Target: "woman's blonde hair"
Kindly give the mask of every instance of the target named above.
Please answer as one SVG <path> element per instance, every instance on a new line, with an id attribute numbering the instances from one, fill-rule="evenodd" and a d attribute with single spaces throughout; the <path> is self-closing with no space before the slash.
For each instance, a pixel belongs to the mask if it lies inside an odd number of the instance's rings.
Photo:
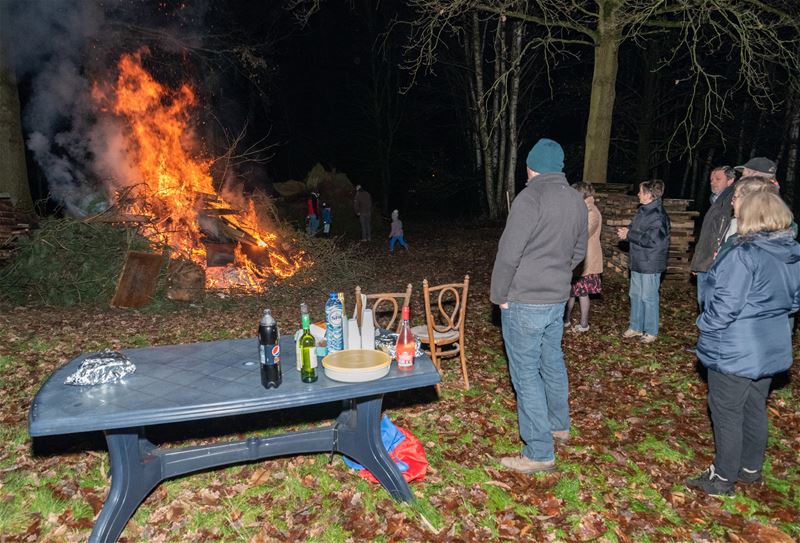
<path id="1" fill-rule="evenodd" d="M 779 190 L 777 186 L 769 179 L 761 177 L 750 176 L 740 179 L 735 185 L 734 193 L 737 199 L 742 198 L 745 196 L 754 192 L 764 191 L 771 192 L 778 194 Z"/>
<path id="2" fill-rule="evenodd" d="M 744 196 L 739 203 L 739 212 L 737 222 L 737 231 L 739 235 L 765 231 L 775 231 L 784 230 L 790 227 L 793 221 L 793 216 L 789 208 L 778 195 L 771 192 L 760 191 L 751 193 Z"/>

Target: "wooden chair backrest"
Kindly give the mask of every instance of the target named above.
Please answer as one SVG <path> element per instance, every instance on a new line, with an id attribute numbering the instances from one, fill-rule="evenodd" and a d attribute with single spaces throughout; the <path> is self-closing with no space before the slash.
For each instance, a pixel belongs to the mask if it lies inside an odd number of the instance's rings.
<path id="1" fill-rule="evenodd" d="M 429 337 L 433 337 L 434 332 L 444 333 L 453 330 L 459 331 L 459 337 L 463 337 L 469 286 L 469 275 L 466 275 L 463 283 L 452 283 L 433 286 L 429 285 L 427 279 L 423 280 L 423 293 L 425 305 L 426 320 L 429 330 Z M 431 300 L 435 295 L 436 305 L 434 312 Z"/>
<path id="2" fill-rule="evenodd" d="M 381 327 L 387 330 L 395 330 L 400 328 L 401 322 L 401 307 L 410 304 L 413 286 L 409 282 L 405 292 L 393 293 L 384 293 L 366 294 L 366 305 L 362 307 L 362 294 L 360 286 L 357 286 L 355 290 L 355 314 L 360 328 L 361 324 L 361 317 L 363 309 L 372 309 L 373 322 L 376 327 Z M 385 326 L 381 325 L 379 315 L 390 314 L 390 318 Z"/>

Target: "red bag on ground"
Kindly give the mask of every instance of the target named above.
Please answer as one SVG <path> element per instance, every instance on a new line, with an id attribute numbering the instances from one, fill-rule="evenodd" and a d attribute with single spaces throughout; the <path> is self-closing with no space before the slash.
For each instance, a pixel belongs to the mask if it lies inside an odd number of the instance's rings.
<path id="1" fill-rule="evenodd" d="M 427 470 L 428 462 L 422 445 L 418 438 L 405 428 L 397 426 L 397 428 L 405 437 L 393 450 L 389 451 L 389 456 L 397 463 L 405 463 L 409 468 L 401 474 L 407 482 L 419 480 L 423 480 Z M 377 479 L 366 469 L 363 469 L 358 472 L 361 477 L 373 483 L 378 483 Z"/>
<path id="2" fill-rule="evenodd" d="M 428 464 L 424 450 L 419 439 L 408 430 L 395 425 L 385 414 L 381 420 L 381 439 L 390 457 L 395 463 L 407 482 L 424 479 Z M 378 483 L 377 479 L 365 468 L 344 455 L 343 460 L 345 464 L 351 468 L 356 469 L 361 477 L 374 483 Z"/>

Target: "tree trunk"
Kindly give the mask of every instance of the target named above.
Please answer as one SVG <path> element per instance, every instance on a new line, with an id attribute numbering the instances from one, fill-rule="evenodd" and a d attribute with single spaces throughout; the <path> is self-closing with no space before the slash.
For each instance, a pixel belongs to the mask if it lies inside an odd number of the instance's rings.
<path id="1" fill-rule="evenodd" d="M 698 171 L 699 165 L 699 151 L 698 154 L 698 159 L 695 164 L 693 183 L 697 186 L 698 210 L 704 210 L 708 208 L 710 204 L 709 198 L 710 194 L 710 185 L 708 181 L 715 153 L 715 150 L 712 146 L 708 151 L 702 166 L 702 171 Z"/>
<path id="2" fill-rule="evenodd" d="M 752 144 L 750 152 L 748 159 L 757 155 L 758 153 L 758 147 L 760 136 L 761 128 L 764 123 L 765 117 L 765 112 L 762 108 L 759 112 L 758 120 L 755 126 L 754 134 L 752 136 Z"/>
<path id="3" fill-rule="evenodd" d="M 478 14 L 476 12 L 472 14 L 472 52 L 473 68 L 475 75 L 475 103 L 481 150 L 483 155 L 484 183 L 490 220 L 499 217 L 499 211 L 495 205 L 496 197 L 496 192 L 493 177 L 493 166 L 491 158 L 490 141 L 485 96 L 485 89 L 483 73 L 483 45 Z"/>
<path id="4" fill-rule="evenodd" d="M 790 207 L 795 211 L 799 206 L 795 198 L 797 185 L 798 146 L 800 143 L 800 98 L 796 93 L 793 98 L 792 111 L 788 137 L 787 165 L 785 178 L 782 182 L 782 188 L 785 197 Z"/>
<path id="5" fill-rule="evenodd" d="M 740 120 L 739 133 L 737 148 L 737 153 L 736 164 L 743 164 L 748 159 L 744 157 L 744 152 L 746 136 L 751 126 L 748 122 L 749 114 L 748 110 L 750 105 L 745 101 L 740 115 L 738 116 Z"/>
<path id="6" fill-rule="evenodd" d="M 17 208 L 28 211 L 34 210 L 27 173 L 25 150 L 21 121 L 19 96 L 16 83 L 10 71 L 5 68 L 3 48 L 0 46 L 0 193 L 8 193 L 11 197 L 12 204 Z"/>
<path id="7" fill-rule="evenodd" d="M 688 159 L 685 164 L 682 179 L 681 191 L 680 192 L 682 197 L 687 197 L 687 193 L 690 198 L 693 198 L 693 194 L 689 193 L 689 189 L 688 180 L 690 175 L 691 165 L 691 154 L 689 154 Z"/>
<path id="8" fill-rule="evenodd" d="M 650 171 L 652 148 L 652 139 L 654 128 L 654 119 L 656 110 L 657 88 L 659 73 L 651 68 L 658 61 L 659 48 L 657 43 L 652 43 L 647 45 L 643 55 L 644 66 L 643 87 L 640 109 L 636 165 L 635 173 L 637 182 L 651 178 Z"/>
<path id="9" fill-rule="evenodd" d="M 587 130 L 586 135 L 583 180 L 598 183 L 605 183 L 607 179 L 607 169 L 615 94 L 615 86 L 618 69 L 618 56 L 621 37 L 621 30 L 617 24 L 616 2 L 609 1 L 599 3 L 597 32 L 598 36 L 595 46 L 594 67 Z"/>
<path id="10" fill-rule="evenodd" d="M 513 65 L 510 81 L 508 105 L 508 151 L 507 155 L 505 189 L 512 199 L 515 195 L 515 177 L 518 146 L 518 133 L 517 116 L 521 71 L 521 48 L 523 32 L 523 24 L 517 20 L 513 26 L 513 32 L 511 54 Z"/>

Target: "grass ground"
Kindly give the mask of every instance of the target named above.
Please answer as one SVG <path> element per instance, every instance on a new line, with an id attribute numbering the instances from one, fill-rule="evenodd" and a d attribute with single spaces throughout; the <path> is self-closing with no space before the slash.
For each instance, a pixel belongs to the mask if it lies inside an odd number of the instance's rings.
<path id="1" fill-rule="evenodd" d="M 422 439 L 431 468 L 424 482 L 412 484 L 418 500 L 412 504 L 395 504 L 383 489 L 360 479 L 336 457 L 330 464 L 326 455 L 284 458 L 204 472 L 166 482 L 157 488 L 136 512 L 122 536 L 125 541 L 171 542 L 206 541 L 578 541 L 792 541 L 800 538 L 800 381 L 796 365 L 774 390 L 769 400 L 770 432 L 765 484 L 740 489 L 736 497 L 720 499 L 698 495 L 680 482 L 708 466 L 714 451 L 705 400 L 706 388 L 693 355 L 684 350 L 696 340 L 693 286 L 667 283 L 662 292 L 662 331 L 658 342 L 648 346 L 620 339 L 627 323 L 628 306 L 624 279 L 604 277 L 604 296 L 593 304 L 590 332 L 565 334 L 564 347 L 570 378 L 572 434 L 570 445 L 557 448 L 558 472 L 530 477 L 504 471 L 495 458 L 519 451 L 514 396 L 509 379 L 497 317 L 488 300 L 489 281 L 499 228 L 476 227 L 447 234 L 410 232 L 411 253 L 390 256 L 378 241 L 356 248 L 364 291 L 397 290 L 410 281 L 415 288 L 412 310 L 418 322 L 421 312 L 421 281 L 446 282 L 471 274 L 467 350 L 473 388 L 462 391 L 455 364 L 445 364 L 443 394 L 438 400 L 430 390 L 385 399 L 386 413 Z M 351 291 L 355 285 L 331 284 L 320 278 L 299 289 L 277 289 L 258 297 L 210 297 L 202 304 L 180 306 L 162 302 L 139 311 L 79 306 L 75 308 L 1 307 L 0 317 L 0 541 L 85 541 L 109 487 L 108 461 L 102 436 L 91 434 L 31 443 L 25 421 L 33 394 L 52 371 L 83 351 L 253 336 L 264 304 L 273 308 L 283 332 L 294 328 L 299 301 L 306 300 L 319 320 L 328 290 Z M 315 423 L 284 412 L 254 426 L 252 421 L 230 421 L 177 431 L 164 437 L 175 443 L 200 443 L 221 435 L 243 436 L 265 428 L 268 433 Z"/>

